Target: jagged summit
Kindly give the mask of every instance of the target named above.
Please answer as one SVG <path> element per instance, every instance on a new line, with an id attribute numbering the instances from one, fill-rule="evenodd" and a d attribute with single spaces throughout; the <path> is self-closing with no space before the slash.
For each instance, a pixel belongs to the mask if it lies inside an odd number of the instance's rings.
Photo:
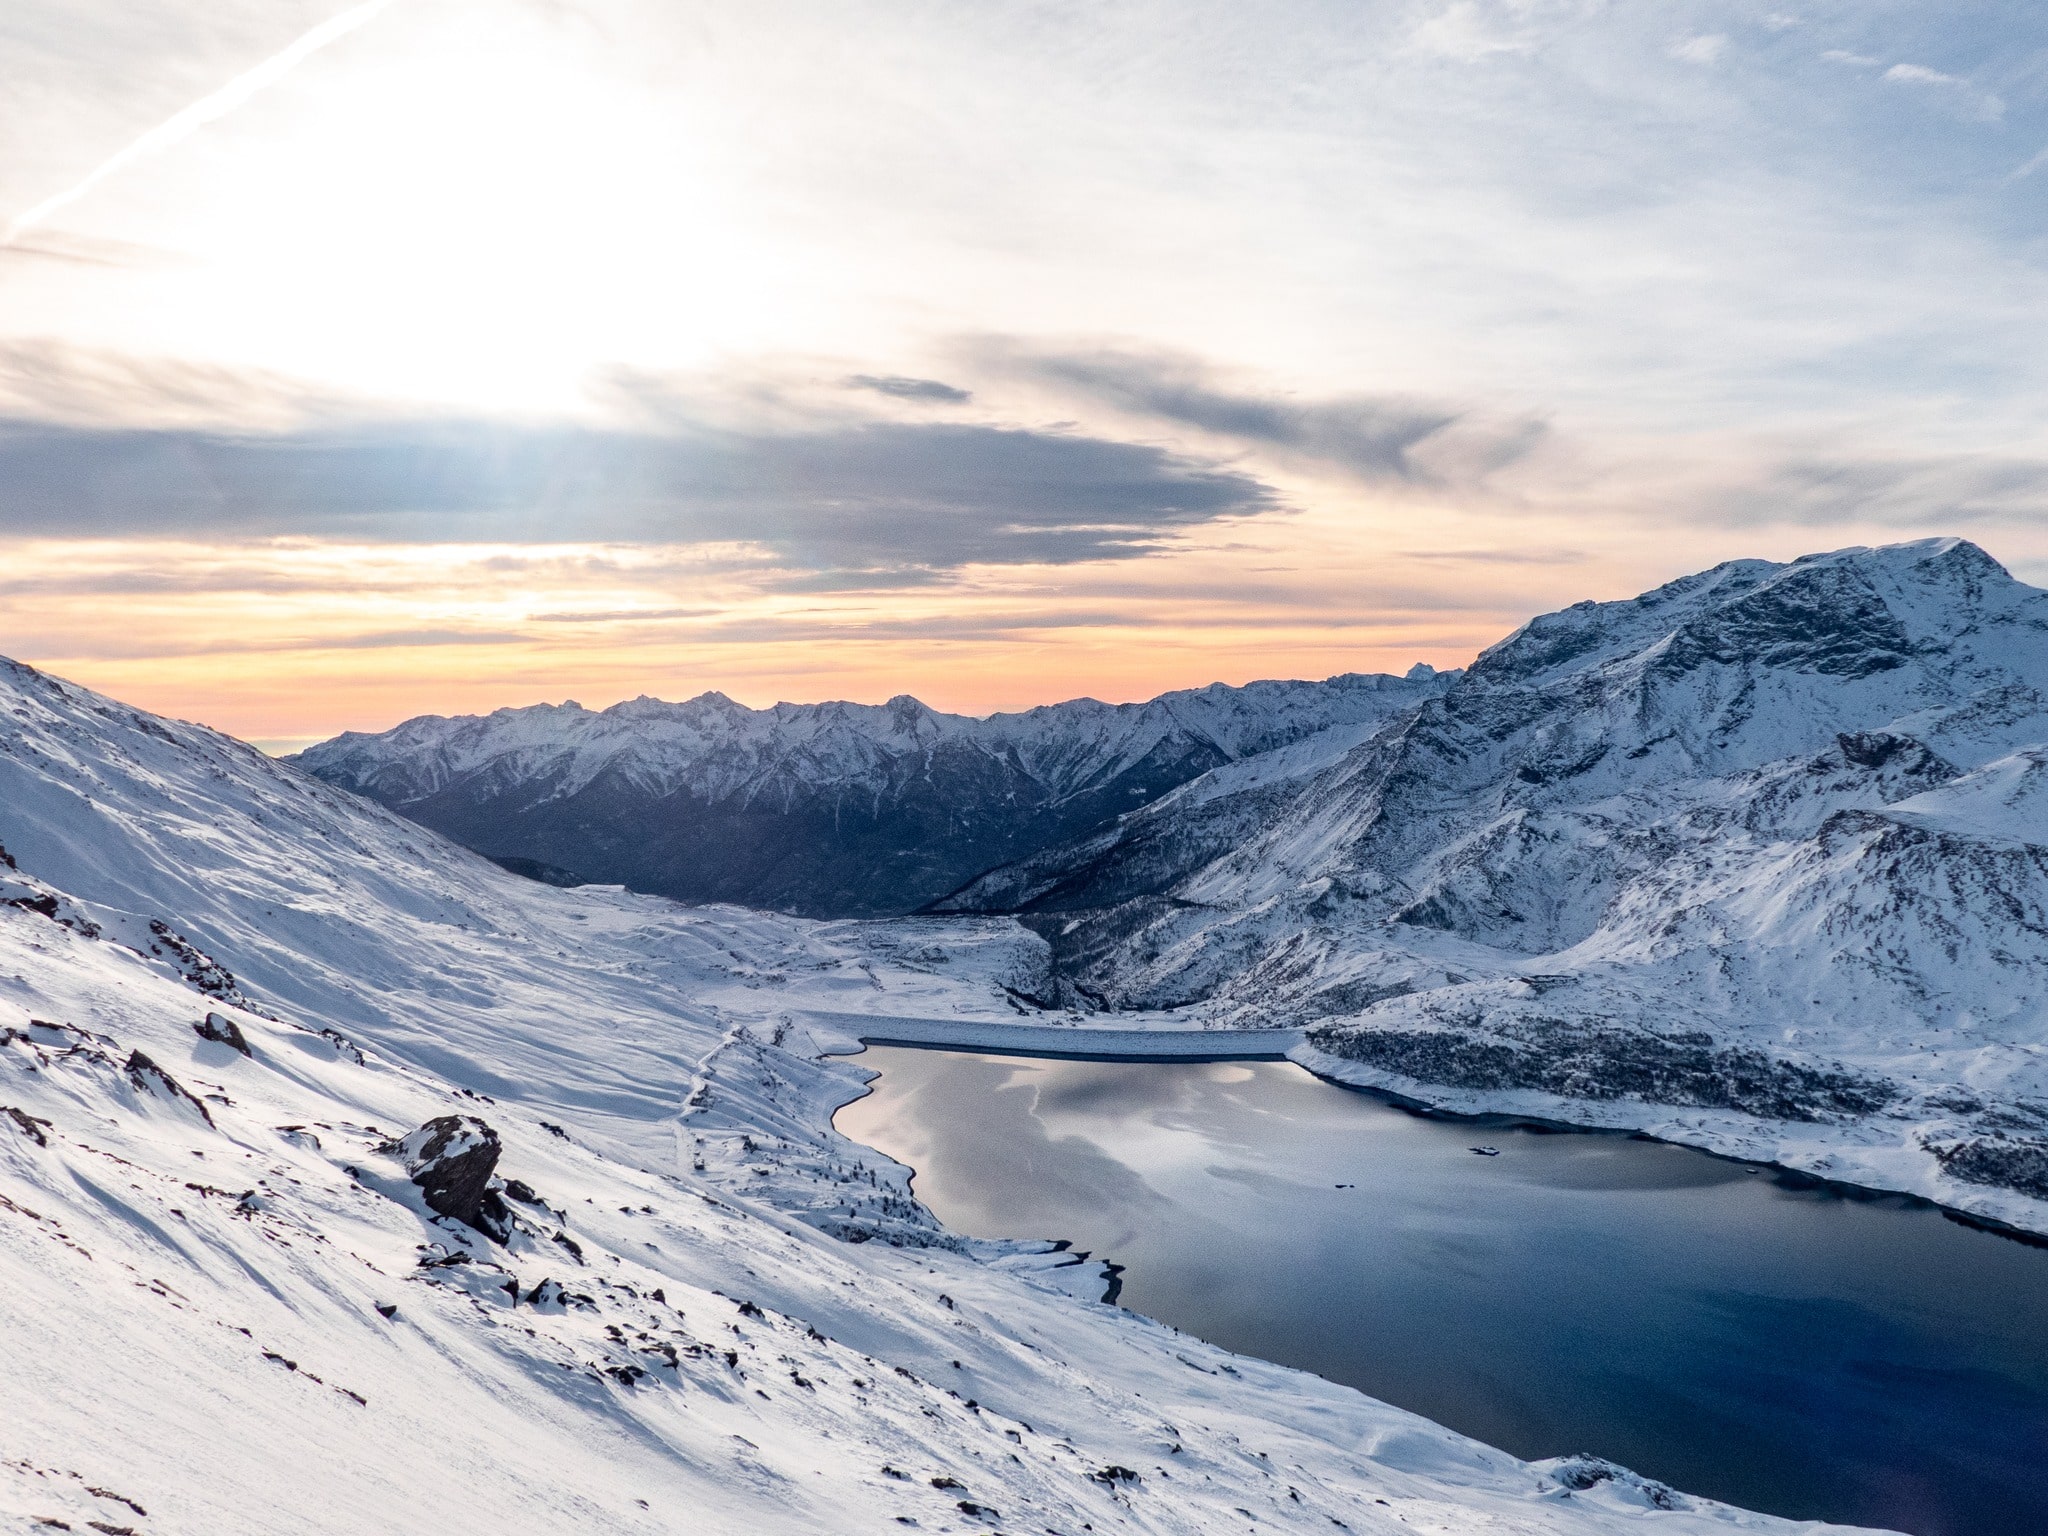
<path id="1" fill-rule="evenodd" d="M 301 753 L 295 761 L 323 779 L 374 798 L 514 867 L 694 900 L 720 900 L 816 915 L 884 915 L 914 910 L 982 870 L 1095 826 L 1214 767 L 1331 729 L 1374 725 L 1446 684 L 1432 672 L 1406 679 L 1351 674 L 1319 682 L 1264 682 L 1181 691 L 1141 704 L 1111 705 L 1088 699 L 980 718 L 942 713 L 903 693 L 878 706 L 841 702 L 749 709 L 714 691 L 678 704 L 642 697 L 595 712 L 564 704 L 501 710 L 484 717 L 419 717 L 380 735 L 346 734 Z"/>
<path id="2" fill-rule="evenodd" d="M 2035 595 L 1978 546 L 1949 537 L 1875 548 L 1859 547 L 1805 557 L 1783 565 L 1757 560 L 1733 561 L 1625 601 L 1579 604 L 1535 619 L 1481 654 L 1470 671 L 1486 683 L 1534 682 L 1551 672 L 1639 656 L 1674 674 L 1703 665 L 1736 663 L 1854 678 L 1904 665 L 1919 650 L 1951 640 L 1980 618 L 2000 622 Z"/>
<path id="3" fill-rule="evenodd" d="M 1467 671 L 1378 734 L 1341 751 L 1301 754 L 1279 780 L 1265 763 L 1220 771 L 1128 816 L 1106 845 L 1077 844 L 992 873 L 941 905 L 944 910 L 1103 906 L 1149 890 L 1205 902 L 1249 900 L 1318 879 L 1397 909 L 1411 890 L 1410 865 L 1503 815 L 1593 804 L 1829 752 L 1865 752 L 1839 741 L 1874 731 L 1909 738 L 1915 751 L 1963 771 L 2048 733 L 2048 594 L 2020 583 L 1974 544 L 1948 539 L 1812 556 L 1788 564 L 1736 561 L 1623 602 L 1581 604 L 1535 619 L 1482 654 Z"/>

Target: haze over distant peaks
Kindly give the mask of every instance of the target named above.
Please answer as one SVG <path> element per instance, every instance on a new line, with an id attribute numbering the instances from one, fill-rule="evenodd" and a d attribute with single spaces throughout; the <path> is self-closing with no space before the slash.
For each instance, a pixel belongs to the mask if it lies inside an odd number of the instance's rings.
<path id="1" fill-rule="evenodd" d="M 328 782 L 359 791 L 517 870 L 561 883 L 603 882 L 692 901 L 722 901 L 817 916 L 878 916 L 914 911 L 988 868 L 1099 825 L 1213 768 L 1329 730 L 1366 731 L 1446 685 L 1447 677 L 1420 666 L 1405 678 L 1349 674 L 1318 682 L 1259 682 L 1170 693 L 1142 704 L 1110 705 L 1087 699 L 979 718 L 937 712 L 905 694 L 876 707 L 842 702 L 749 709 L 714 691 L 679 704 L 643 697 L 595 713 L 572 703 L 500 710 L 486 717 L 420 717 L 379 735 L 346 734 L 302 752 L 294 761 Z"/>

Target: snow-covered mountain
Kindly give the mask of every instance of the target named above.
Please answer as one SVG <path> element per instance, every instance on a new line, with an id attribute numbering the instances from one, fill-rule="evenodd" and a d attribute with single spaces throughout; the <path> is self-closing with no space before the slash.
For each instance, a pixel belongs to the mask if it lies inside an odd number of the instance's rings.
<path id="1" fill-rule="evenodd" d="M 6 1529 L 317 1536 L 486 1528 L 536 1536 L 656 1532 L 1437 1530 L 1560 1533 L 1820 1532 L 1687 1498 L 1586 1457 L 1528 1465 L 1314 1377 L 1240 1359 L 1098 1302 L 1100 1268 L 1037 1243 L 976 1243 L 943 1232 L 909 1194 L 906 1170 L 833 1134 L 829 1111 L 861 1091 L 862 1070 L 828 1056 L 827 1014 L 1007 1016 L 1010 988 L 1043 980 L 1044 945 L 1008 919 L 825 924 L 525 881 L 372 805 L 209 731 L 151 717 L 13 664 L 0 664 L 0 1385 L 7 1429 L 0 1507 Z M 2002 768 L 1967 797 L 1916 808 L 1927 825 L 1997 815 L 2015 792 Z"/>
<path id="2" fill-rule="evenodd" d="M 1954 1198 L 1959 1183 L 2029 1196 L 1999 1207 L 2038 1228 L 2048 1200 L 2048 594 L 2019 583 L 1974 544 L 1947 539 L 1772 563 L 1737 561 L 1624 602 L 1585 603 L 1537 619 L 1486 652 L 1448 687 L 1354 746 L 1319 740 L 1223 766 L 1092 835 L 984 875 L 938 906 L 948 911 L 1021 914 L 1053 943 L 1059 980 L 1047 1000 L 1186 1012 L 1195 1021 L 1308 1024 L 1318 1070 L 1456 1106 L 1532 1109 L 1585 1123 L 1630 1124 L 1752 1155 L 1776 1155 L 1787 1127 L 1826 1125 L 1837 1150 L 1809 1159 L 1815 1170 Z"/>
<path id="3" fill-rule="evenodd" d="M 295 761 L 320 778 L 368 796 L 512 868 L 560 883 L 599 881 L 691 901 L 723 901 L 814 916 L 883 916 L 913 911 L 983 870 L 1088 830 L 1217 766 L 1334 729 L 1347 740 L 1445 686 L 1424 666 L 1405 678 L 1351 674 L 1319 682 L 1261 682 L 1172 693 L 1142 704 L 1108 705 L 1087 699 L 983 718 L 941 714 L 904 695 L 878 707 L 839 703 L 748 709 L 715 692 L 678 704 L 643 697 L 596 713 L 573 703 L 501 710 L 486 717 L 420 717 L 379 735 L 349 733 L 302 752 Z"/>

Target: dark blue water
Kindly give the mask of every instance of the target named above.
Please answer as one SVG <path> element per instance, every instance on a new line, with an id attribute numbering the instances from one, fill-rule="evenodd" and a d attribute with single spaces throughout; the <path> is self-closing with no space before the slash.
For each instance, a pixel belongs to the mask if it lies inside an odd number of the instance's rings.
<path id="1" fill-rule="evenodd" d="M 1686 1490 L 1769 1512 L 1941 1536 L 2028 1536 L 2048 1532 L 2048 1251 L 1957 1224 L 1925 1206 L 1800 1188 L 1699 1153 L 1632 1139 L 1424 1119 L 1281 1064 L 1149 1065 L 1042 1061 L 876 1047 L 859 1059 L 883 1072 L 871 1096 L 839 1113 L 840 1130 L 916 1168 L 916 1192 L 952 1228 L 977 1236 L 1055 1236 L 1125 1266 L 1120 1303 L 1235 1350 L 1315 1371 L 1529 1458 L 1589 1450 Z"/>

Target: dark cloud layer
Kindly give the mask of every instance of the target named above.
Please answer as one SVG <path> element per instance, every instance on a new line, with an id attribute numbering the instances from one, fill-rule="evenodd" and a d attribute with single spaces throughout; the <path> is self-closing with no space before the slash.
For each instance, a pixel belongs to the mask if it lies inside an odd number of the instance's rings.
<path id="1" fill-rule="evenodd" d="M 1542 424 L 1528 417 L 1493 421 L 1463 407 L 1398 396 L 1352 396 L 1307 400 L 1228 387 L 1197 359 L 1174 355 L 1111 350 L 1032 353 L 1016 351 L 1007 341 L 994 341 L 974 350 L 994 366 L 1072 391 L 1129 413 L 1184 425 L 1215 436 L 1336 467 L 1366 480 L 1428 485 L 1470 480 L 1523 456 L 1544 432 Z"/>
<path id="2" fill-rule="evenodd" d="M 358 423 L 260 435 L 177 429 L 112 429 L 0 421 L 0 528 L 19 535 L 310 535 L 413 542 L 744 541 L 765 544 L 796 565 L 819 570 L 934 569 L 981 562 L 1058 563 L 1139 555 L 1192 526 L 1277 507 L 1275 493 L 1255 478 L 1141 445 L 1082 435 L 984 426 L 877 423 L 772 435 L 692 428 L 640 433 L 559 426 L 526 428 L 467 421 Z"/>
<path id="3" fill-rule="evenodd" d="M 957 404 L 969 402 L 973 397 L 970 391 L 937 380 L 893 375 L 883 376 L 861 374 L 851 376 L 845 381 L 848 388 L 864 390 L 903 400 Z"/>

